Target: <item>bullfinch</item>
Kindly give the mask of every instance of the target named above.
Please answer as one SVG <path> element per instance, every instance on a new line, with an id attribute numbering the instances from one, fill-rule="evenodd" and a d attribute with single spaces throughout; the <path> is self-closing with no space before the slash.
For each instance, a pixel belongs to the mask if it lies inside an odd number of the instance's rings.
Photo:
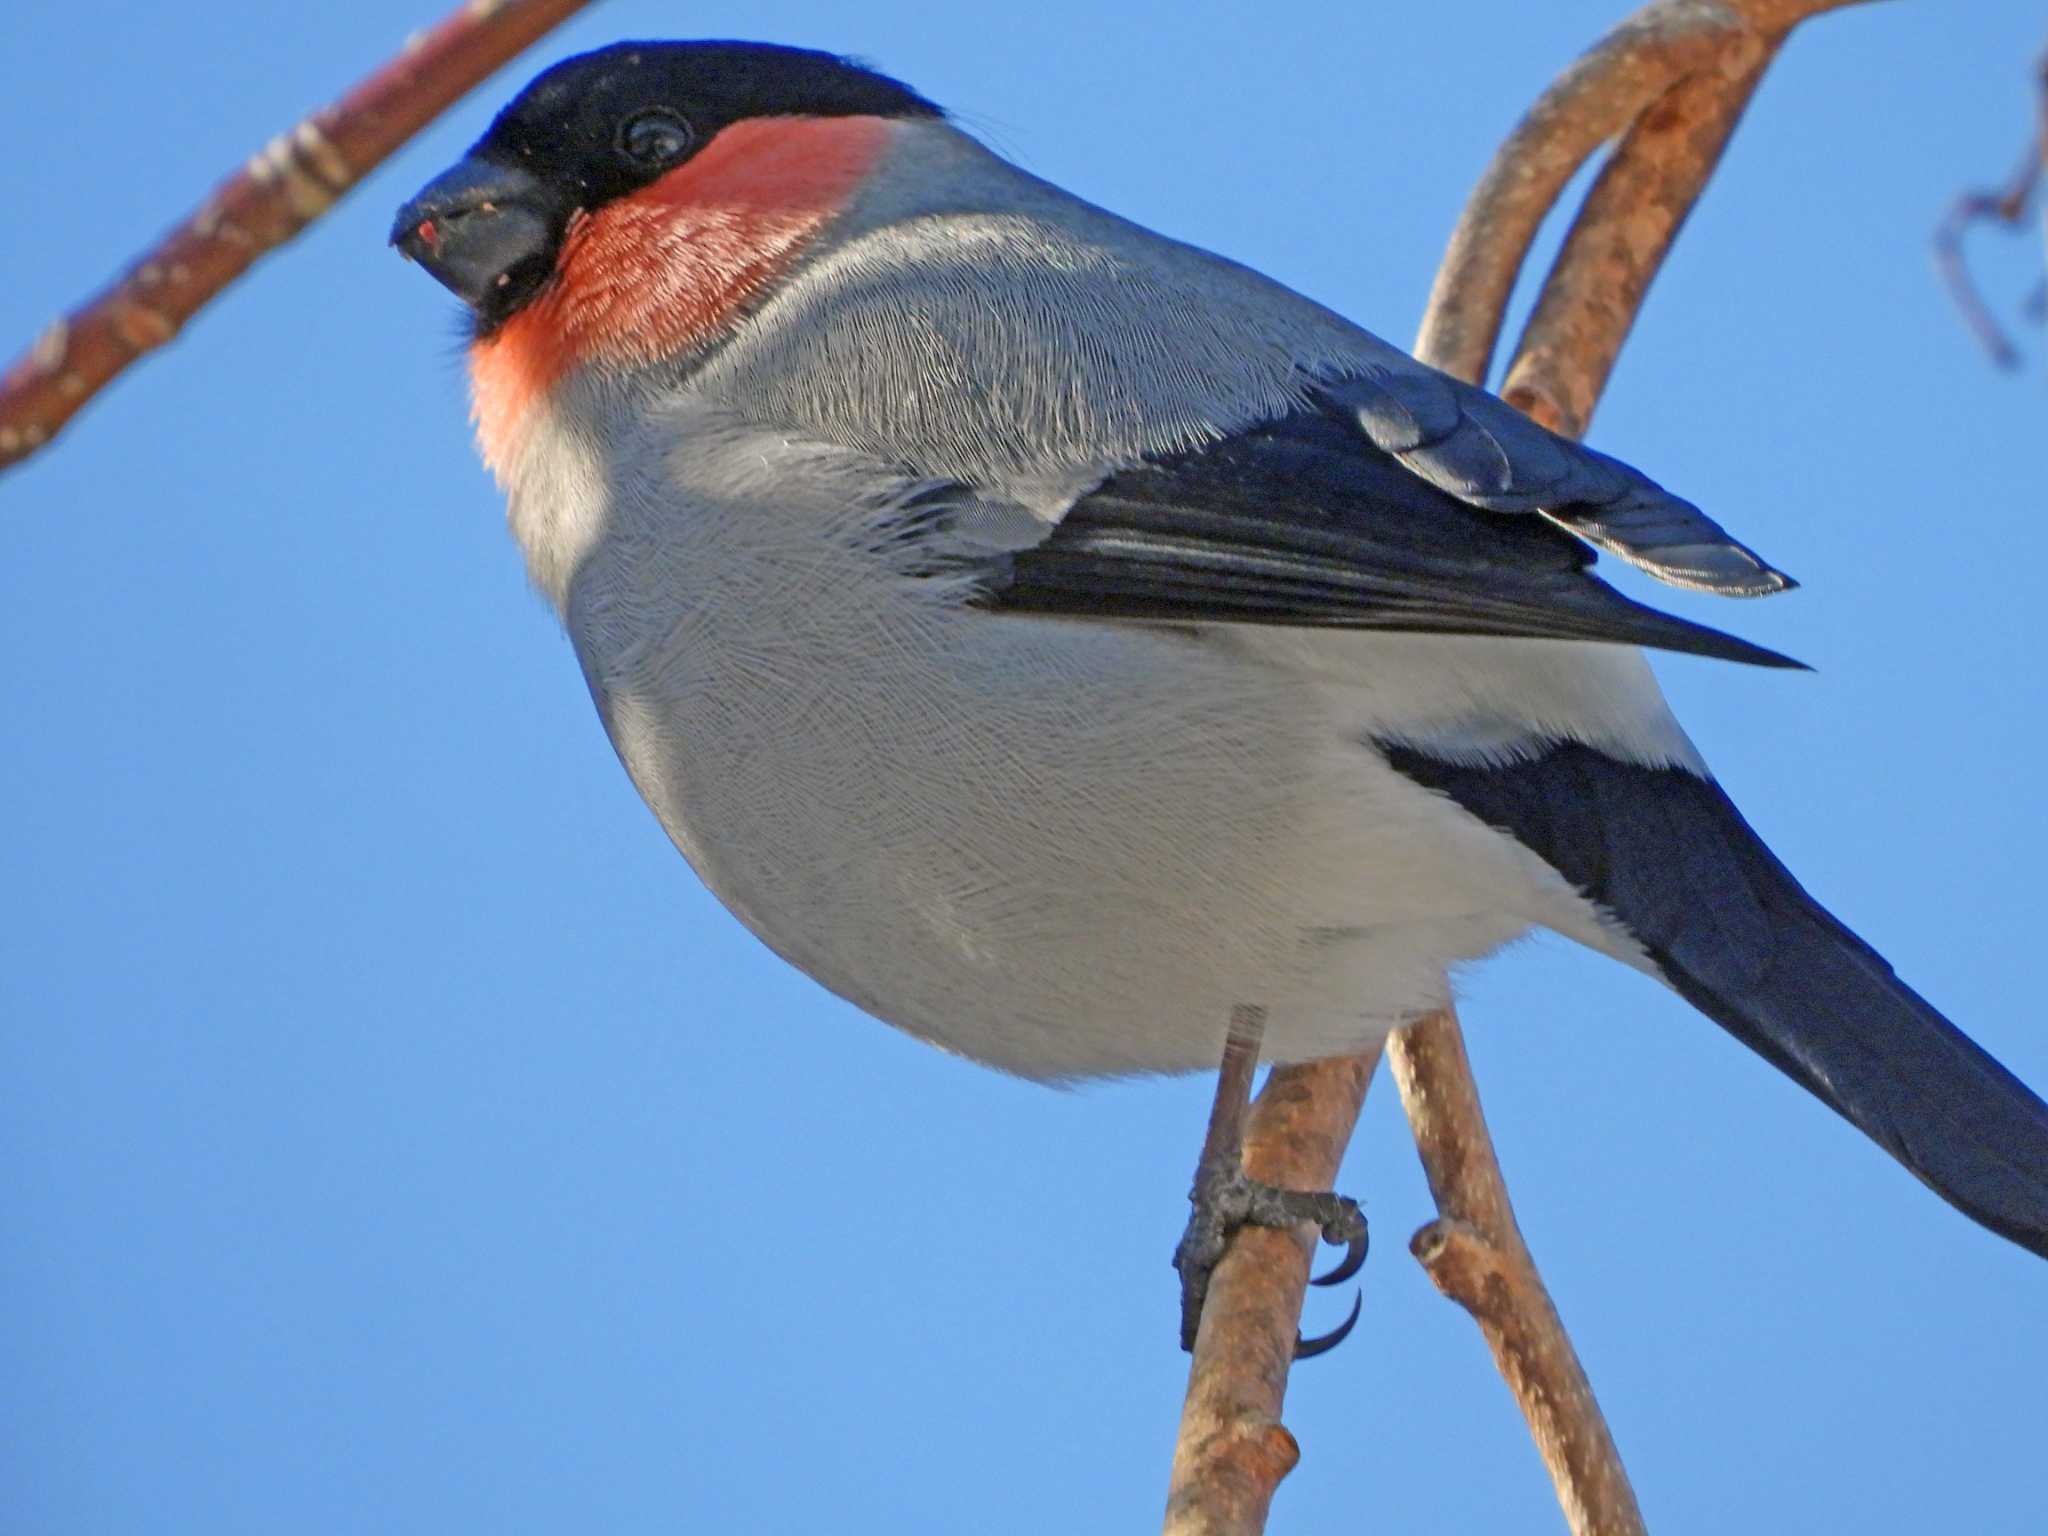
<path id="1" fill-rule="evenodd" d="M 1696 507 L 1619 461 L 1560 437 L 1254 271 L 1131 224 L 1005 162 L 908 86 L 833 54 L 749 43 L 629 42 L 570 59 L 537 76 L 462 159 L 399 211 L 393 241 L 469 306 L 473 418 L 533 581 L 561 616 L 616 754 L 676 846 L 722 903 L 781 957 L 884 1021 L 998 1069 L 1049 1080 L 1215 1067 L 1234 1022 L 1277 1062 L 1352 1052 L 1449 1001 L 1448 974 L 1540 925 L 1653 975 L 1851 1122 L 1955 1207 L 1993 1231 L 2048 1256 L 2048 1107 L 1818 904 L 1753 833 L 1669 711 L 1640 647 L 1784 667 L 1785 657 L 1627 599 L 1593 573 L 1596 548 L 1680 588 L 1765 595 L 1792 582 Z M 1234 1189 L 1235 1149 L 1189 1233 L 1210 1258 L 1229 1221 L 1313 1218 L 1334 1241 L 1363 1239 L 1348 1201 Z"/>

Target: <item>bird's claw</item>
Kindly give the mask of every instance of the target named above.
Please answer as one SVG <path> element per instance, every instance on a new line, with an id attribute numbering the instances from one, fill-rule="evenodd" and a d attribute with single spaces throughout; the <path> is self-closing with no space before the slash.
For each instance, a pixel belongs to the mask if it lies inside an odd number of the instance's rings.
<path id="1" fill-rule="evenodd" d="M 1310 1339 L 1304 1339 L 1298 1333 L 1292 1357 L 1297 1360 L 1309 1359 L 1333 1349 L 1349 1336 L 1359 1319 L 1362 1309 L 1362 1289 L 1354 1294 L 1354 1303 L 1345 1321 L 1326 1334 Z"/>
<path id="2" fill-rule="evenodd" d="M 1324 1243 L 1344 1246 L 1347 1252 L 1334 1268 L 1309 1280 L 1311 1285 L 1323 1287 L 1338 1285 L 1356 1275 L 1367 1258 L 1369 1247 L 1369 1232 L 1363 1213 L 1355 1201 L 1339 1196 L 1327 1196 L 1339 1204 L 1335 1218 L 1320 1225 L 1320 1235 Z M 1349 1327 L 1348 1322 L 1332 1342 L 1336 1342 Z"/>
<path id="3" fill-rule="evenodd" d="M 1357 1274 L 1368 1252 L 1368 1227 L 1357 1201 L 1332 1193 L 1285 1190 L 1253 1181 L 1235 1170 L 1216 1180 L 1200 1179 L 1189 1197 L 1193 1210 L 1173 1260 L 1182 1285 L 1182 1349 L 1192 1351 L 1211 1276 L 1232 1232 L 1245 1224 L 1283 1229 L 1304 1223 L 1316 1226 L 1324 1242 L 1346 1247 L 1346 1254 L 1333 1269 L 1310 1282 L 1320 1286 L 1337 1285 Z M 1296 1342 L 1296 1358 L 1309 1358 L 1335 1347 L 1349 1334 L 1359 1317 L 1362 1293 L 1345 1322 L 1326 1335 Z"/>

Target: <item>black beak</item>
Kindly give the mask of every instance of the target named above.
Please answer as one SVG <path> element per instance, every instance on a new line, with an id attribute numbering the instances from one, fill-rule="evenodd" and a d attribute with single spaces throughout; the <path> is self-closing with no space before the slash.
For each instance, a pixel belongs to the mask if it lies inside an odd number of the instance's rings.
<path id="1" fill-rule="evenodd" d="M 436 178 L 398 212 L 390 240 L 477 313 L 480 331 L 487 333 L 515 313 L 551 277 L 569 213 L 539 180 L 522 170 L 469 157 Z"/>

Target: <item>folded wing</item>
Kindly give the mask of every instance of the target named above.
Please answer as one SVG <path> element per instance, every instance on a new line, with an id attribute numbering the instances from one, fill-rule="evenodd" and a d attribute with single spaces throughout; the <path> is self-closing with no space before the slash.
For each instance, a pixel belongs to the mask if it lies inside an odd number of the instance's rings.
<path id="1" fill-rule="evenodd" d="M 1499 513 L 1536 513 L 1672 585 L 1735 596 L 1767 595 L 1796 585 L 1692 504 L 1668 492 L 1629 466 L 1542 427 L 1493 395 L 1418 364 L 1373 370 L 1330 384 L 1324 396 L 1332 410 L 1348 414 L 1367 438 L 1416 475 L 1461 501 Z"/>
<path id="2" fill-rule="evenodd" d="M 1056 518 L 992 515 L 989 490 L 934 490 L 918 505 L 918 517 L 938 548 L 981 564 L 983 601 L 994 607 L 1034 613 L 1187 623 L 1248 623 L 1637 644 L 1770 666 L 1800 665 L 1772 651 L 1633 602 L 1591 574 L 1592 552 L 1552 522 L 1478 504 L 1473 495 L 1454 493 L 1360 430 L 1350 395 L 1199 448 L 1113 474 Z M 1455 433 L 1436 440 L 1469 457 L 1470 440 Z M 1577 484 L 1561 469 L 1553 483 Z"/>

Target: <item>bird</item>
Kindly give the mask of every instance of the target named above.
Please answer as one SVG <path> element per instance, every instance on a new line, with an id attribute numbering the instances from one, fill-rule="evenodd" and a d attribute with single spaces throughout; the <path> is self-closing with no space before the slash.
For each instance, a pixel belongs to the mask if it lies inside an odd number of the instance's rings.
<path id="1" fill-rule="evenodd" d="M 1212 1069 L 1229 1053 L 1287 1063 L 1358 1051 L 1451 1001 L 1449 975 L 1536 928 L 1557 932 L 1655 978 L 1834 1110 L 1969 1218 L 2048 1257 L 2048 1107 L 1811 897 L 1743 819 L 1661 696 L 1645 647 L 1773 668 L 1797 662 L 1624 596 L 1593 569 L 1603 553 L 1680 589 L 1759 598 L 1796 584 L 1696 506 L 1615 458 L 1556 434 L 1261 274 L 1118 217 L 1005 161 L 919 92 L 855 58 L 768 43 L 627 41 L 561 61 L 532 79 L 463 157 L 398 210 L 391 241 L 464 302 L 474 431 L 534 584 L 562 620 L 615 753 L 669 838 L 724 906 L 783 959 L 885 1023 L 996 1069 L 1046 1081 Z M 1237 1222 L 1310 1220 L 1358 1266 L 1364 1222 L 1342 1196 L 1251 1186 L 1229 1133 L 1203 1159 L 1181 1252 L 1185 1345 L 1219 1244 Z M 1242 1114 L 1221 1086 L 1211 1131 Z"/>

